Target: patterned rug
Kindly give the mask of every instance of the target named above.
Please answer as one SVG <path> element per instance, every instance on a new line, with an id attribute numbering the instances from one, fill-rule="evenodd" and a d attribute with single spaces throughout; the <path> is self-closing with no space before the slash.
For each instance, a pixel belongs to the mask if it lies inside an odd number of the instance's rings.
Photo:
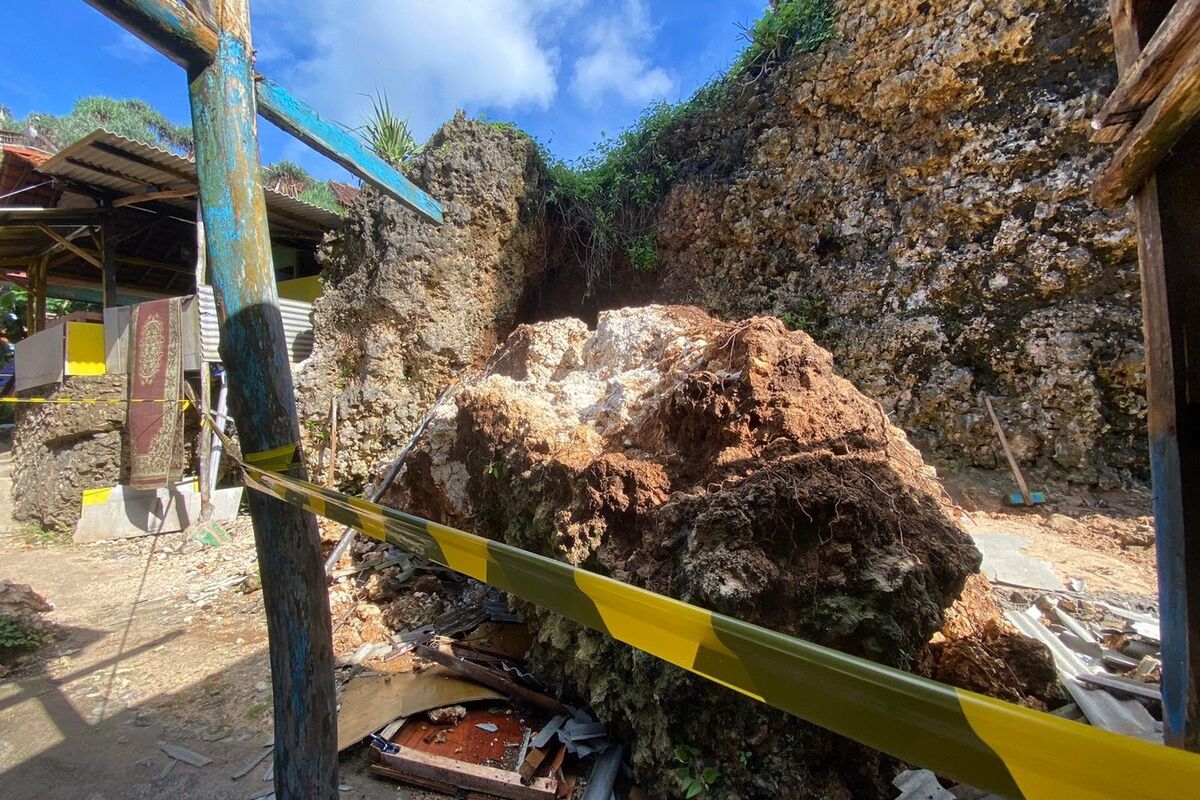
<path id="1" fill-rule="evenodd" d="M 129 395 L 131 399 L 173 401 L 169 402 L 130 402 L 128 414 L 128 426 L 131 442 L 131 487 L 141 489 L 161 488 L 171 485 L 181 477 L 183 462 L 183 406 L 179 401 L 182 389 L 182 297 L 139 303 L 132 310 L 129 368 Z"/>

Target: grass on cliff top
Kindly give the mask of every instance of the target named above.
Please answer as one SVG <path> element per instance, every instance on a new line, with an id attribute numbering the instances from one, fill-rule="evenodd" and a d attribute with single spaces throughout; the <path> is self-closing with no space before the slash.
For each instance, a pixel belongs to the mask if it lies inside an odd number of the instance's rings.
<path id="1" fill-rule="evenodd" d="M 622 260 L 638 271 L 653 272 L 657 267 L 657 239 L 652 214 L 678 175 L 678 166 L 660 146 L 673 127 L 687 117 L 714 106 L 760 79 L 766 72 L 792 54 L 810 52 L 834 35 L 835 11 L 831 0 L 784 0 L 742 31 L 749 44 L 724 75 L 699 88 L 690 98 L 675 104 L 660 102 L 649 107 L 632 127 L 615 137 L 604 136 L 591 154 L 571 163 L 547 156 L 550 180 L 545 202 L 556 210 L 567 238 L 587 273 L 587 295 L 594 294 L 597 281 Z"/>

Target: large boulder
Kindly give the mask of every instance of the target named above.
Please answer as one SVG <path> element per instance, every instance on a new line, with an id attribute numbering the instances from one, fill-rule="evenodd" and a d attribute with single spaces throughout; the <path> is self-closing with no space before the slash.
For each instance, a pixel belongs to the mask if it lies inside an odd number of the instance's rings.
<path id="1" fill-rule="evenodd" d="M 459 114 L 433 135 L 407 174 L 442 204 L 445 221 L 437 226 L 371 189 L 348 207 L 344 225 L 328 237 L 322 249 L 324 295 L 314 305 L 314 351 L 296 375 L 298 405 L 309 449 L 318 447 L 326 430 L 331 400 L 336 399 L 339 409 L 337 477 L 343 488 L 360 488 L 380 457 L 406 441 L 438 394 L 466 368 L 479 365 L 514 326 L 527 285 L 543 270 L 541 197 L 542 163 L 534 140 L 510 127 L 469 120 Z"/>
<path id="2" fill-rule="evenodd" d="M 792 332 L 773 317 L 726 324 L 690 307 L 649 306 L 603 313 L 594 331 L 574 318 L 521 327 L 510 336 L 485 375 L 438 408 L 386 503 L 753 622 L 898 667 L 910 666 L 981 559 L 979 553 L 944 512 L 932 473 L 879 406 L 835 374 L 831 356 L 803 332 Z M 879 754 L 776 712 L 536 607 L 518 605 L 537 635 L 532 660 L 538 675 L 569 699 L 588 704 L 630 744 L 638 779 L 658 798 L 677 794 L 675 748 L 696 748 L 688 762 L 720 765 L 717 795 L 748 797 L 872 797 L 886 794 L 888 776 Z"/>

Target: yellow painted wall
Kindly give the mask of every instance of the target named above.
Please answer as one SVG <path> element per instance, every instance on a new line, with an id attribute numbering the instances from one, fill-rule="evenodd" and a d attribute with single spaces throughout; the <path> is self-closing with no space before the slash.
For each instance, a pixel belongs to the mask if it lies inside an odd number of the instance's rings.
<path id="1" fill-rule="evenodd" d="M 309 276 L 277 282 L 277 287 L 280 298 L 303 302 L 312 303 L 322 295 L 323 289 L 318 276 Z"/>
<path id="2" fill-rule="evenodd" d="M 103 323 L 66 322 L 66 365 L 65 374 L 70 375 L 102 375 L 106 373 L 106 359 Z"/>

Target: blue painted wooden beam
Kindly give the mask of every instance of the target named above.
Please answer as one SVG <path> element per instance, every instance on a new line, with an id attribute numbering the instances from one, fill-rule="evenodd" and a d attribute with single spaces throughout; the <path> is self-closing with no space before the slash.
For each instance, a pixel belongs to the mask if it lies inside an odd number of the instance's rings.
<path id="1" fill-rule="evenodd" d="M 90 5 L 145 41 L 171 60 L 186 68 L 208 64 L 213 58 L 217 48 L 217 32 L 199 16 L 178 0 L 84 0 Z"/>
<path id="2" fill-rule="evenodd" d="M 263 117 L 364 180 L 382 190 L 430 221 L 441 223 L 443 219 L 441 205 L 364 145 L 355 135 L 339 125 L 320 116 L 317 111 L 268 78 L 257 75 L 258 112 Z"/>
<path id="3" fill-rule="evenodd" d="M 440 204 L 367 148 L 359 138 L 341 126 L 320 116 L 315 110 L 263 75 L 255 75 L 258 114 L 430 221 L 441 224 L 443 218 Z M 218 35 L 210 20 L 204 18 L 200 6 L 193 0 L 186 5 L 178 0 L 85 0 L 91 5 L 146 41 L 172 60 L 188 69 L 200 69 L 213 62 L 217 49 Z"/>

